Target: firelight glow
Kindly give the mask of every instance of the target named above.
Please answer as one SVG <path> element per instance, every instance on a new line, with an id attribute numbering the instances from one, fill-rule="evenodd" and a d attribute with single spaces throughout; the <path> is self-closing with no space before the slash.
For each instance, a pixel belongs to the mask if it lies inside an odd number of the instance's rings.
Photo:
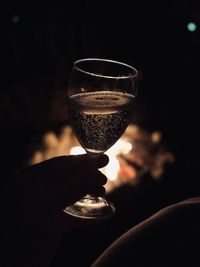
<path id="1" fill-rule="evenodd" d="M 86 151 L 80 146 L 75 146 L 71 148 L 70 151 L 70 155 L 77 155 L 86 154 Z"/>
<path id="2" fill-rule="evenodd" d="M 109 163 L 103 168 L 100 169 L 107 177 L 110 181 L 113 181 L 117 179 L 119 170 L 120 170 L 120 165 L 118 160 L 117 157 L 120 154 L 127 154 L 131 151 L 133 146 L 132 145 L 129 141 L 124 138 L 120 138 L 109 150 L 104 153 L 109 156 Z M 86 153 L 84 149 L 80 146 L 73 146 L 70 151 L 70 155 L 77 155 L 84 154 Z"/>

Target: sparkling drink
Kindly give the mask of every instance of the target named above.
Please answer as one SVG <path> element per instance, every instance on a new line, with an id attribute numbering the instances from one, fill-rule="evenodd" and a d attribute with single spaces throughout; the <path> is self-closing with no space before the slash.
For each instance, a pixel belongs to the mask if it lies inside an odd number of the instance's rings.
<path id="1" fill-rule="evenodd" d="M 93 58 L 85 58 L 74 62 L 72 71 L 70 75 L 67 90 L 67 96 L 69 116 L 73 130 L 82 147 L 86 150 L 87 154 L 91 154 L 91 156 L 97 157 L 108 149 L 119 139 L 126 129 L 130 121 L 133 103 L 137 94 L 138 71 L 133 67 L 125 63 L 109 59 Z M 88 194 L 78 201 L 63 210 L 68 214 L 79 218 L 100 220 L 108 218 L 113 215 L 115 211 L 115 207 L 113 203 L 107 200 L 105 196 L 100 196 L 96 197 Z"/>
<path id="2" fill-rule="evenodd" d="M 127 93 L 108 91 L 98 91 L 94 92 L 86 92 L 73 95 L 69 98 L 68 104 L 72 126 L 77 138 L 86 151 L 90 153 L 103 153 L 109 148 L 119 139 L 126 129 L 129 123 L 134 99 L 133 95 Z"/>

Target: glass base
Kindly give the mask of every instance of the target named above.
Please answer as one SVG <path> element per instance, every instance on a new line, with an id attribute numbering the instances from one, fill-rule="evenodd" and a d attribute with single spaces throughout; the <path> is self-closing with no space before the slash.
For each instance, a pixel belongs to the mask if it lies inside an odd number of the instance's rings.
<path id="1" fill-rule="evenodd" d="M 102 197 L 93 197 L 88 195 L 83 198 L 72 205 L 65 208 L 64 212 L 68 214 L 79 218 L 90 219 L 96 219 L 94 220 L 105 219 L 111 217 L 114 213 L 115 212 L 115 208 L 113 204 L 109 201 Z"/>

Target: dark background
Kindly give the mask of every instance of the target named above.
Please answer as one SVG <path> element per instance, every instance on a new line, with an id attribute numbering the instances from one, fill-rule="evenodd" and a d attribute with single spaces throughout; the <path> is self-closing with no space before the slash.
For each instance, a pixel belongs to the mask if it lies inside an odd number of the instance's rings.
<path id="1" fill-rule="evenodd" d="M 74 60 L 85 57 L 101 57 L 119 60 L 132 65 L 141 72 L 142 78 L 139 85 L 138 106 L 139 117 L 135 116 L 136 122 L 150 129 L 159 129 L 163 130 L 167 138 L 175 143 L 177 138 L 182 140 L 190 139 L 196 131 L 198 80 L 200 70 L 199 65 L 200 6 L 198 1 L 131 1 L 81 1 L 52 1 L 47 4 L 43 2 L 8 1 L 3 5 L 0 19 L 1 41 L 0 47 L 1 63 L 1 91 L 8 91 L 13 85 L 26 83 L 26 93 L 35 80 L 45 80 L 45 85 L 39 81 L 42 88 L 38 95 L 42 91 L 55 90 L 55 82 L 67 81 L 68 75 Z M 188 31 L 187 26 L 189 21 L 197 22 L 197 30 L 193 32 Z M 33 125 L 45 125 L 46 113 L 43 119 L 41 107 L 41 118 L 45 121 L 34 121 Z M 25 122 L 30 118 L 24 118 Z"/>
<path id="2" fill-rule="evenodd" d="M 68 77 L 74 60 L 86 57 L 100 57 L 123 61 L 136 67 L 141 74 L 135 111 L 132 122 L 140 125 L 150 131 L 160 130 L 167 145 L 176 153 L 176 157 L 181 159 L 181 164 L 177 163 L 172 170 L 166 173 L 162 183 L 152 183 L 148 177 L 144 177 L 143 182 L 136 188 L 123 188 L 109 197 L 119 209 L 117 215 L 110 221 L 88 230 L 69 233 L 63 240 L 53 266 L 66 266 L 66 261 L 72 262 L 72 266 L 76 266 L 75 260 L 85 262 L 94 260 L 96 256 L 119 235 L 132 226 L 161 208 L 169 204 L 194 195 L 199 195 L 198 162 L 198 105 L 200 67 L 200 6 L 199 1 L 184 0 L 180 1 L 146 1 L 142 0 L 132 1 L 119 1 L 107 0 L 97 1 L 75 0 L 73 1 L 53 1 L 45 3 L 41 1 L 7 1 L 1 4 L 0 26 L 1 106 L 1 153 L 4 157 L 5 167 L 9 161 L 9 167 L 21 166 L 32 151 L 31 145 L 39 143 L 43 133 L 50 129 L 57 131 L 68 122 L 65 98 Z M 193 32 L 188 31 L 187 25 L 191 20 L 197 24 L 197 30 Z M 88 249 L 87 253 L 80 249 L 84 247 Z M 67 246 L 71 241 L 71 249 Z M 102 241 L 102 235 L 107 237 Z M 80 255 L 75 254 L 79 250 Z M 69 252 L 66 259 L 66 251 Z"/>

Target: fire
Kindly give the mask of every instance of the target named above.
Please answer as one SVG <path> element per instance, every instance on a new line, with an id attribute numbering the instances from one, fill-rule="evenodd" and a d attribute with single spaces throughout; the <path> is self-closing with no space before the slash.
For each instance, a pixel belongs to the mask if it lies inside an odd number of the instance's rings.
<path id="1" fill-rule="evenodd" d="M 122 136 L 109 150 L 105 152 L 109 158 L 109 162 L 105 167 L 100 169 L 107 177 L 108 181 L 105 187 L 107 192 L 111 191 L 120 186 L 126 183 L 136 184 L 144 174 L 148 172 L 151 175 L 152 179 L 161 179 L 164 172 L 166 163 L 173 164 L 175 160 L 174 156 L 165 146 L 165 144 L 162 139 L 162 134 L 158 132 L 149 133 L 146 129 L 143 129 L 136 125 L 130 125 Z M 43 137 L 43 144 L 40 150 L 35 150 L 28 164 L 29 165 L 35 164 L 53 157 L 65 155 L 76 155 L 85 154 L 85 151 L 76 138 L 69 126 L 67 126 L 62 129 L 61 135 L 56 135 L 55 133 L 51 132 L 46 133 Z"/>

